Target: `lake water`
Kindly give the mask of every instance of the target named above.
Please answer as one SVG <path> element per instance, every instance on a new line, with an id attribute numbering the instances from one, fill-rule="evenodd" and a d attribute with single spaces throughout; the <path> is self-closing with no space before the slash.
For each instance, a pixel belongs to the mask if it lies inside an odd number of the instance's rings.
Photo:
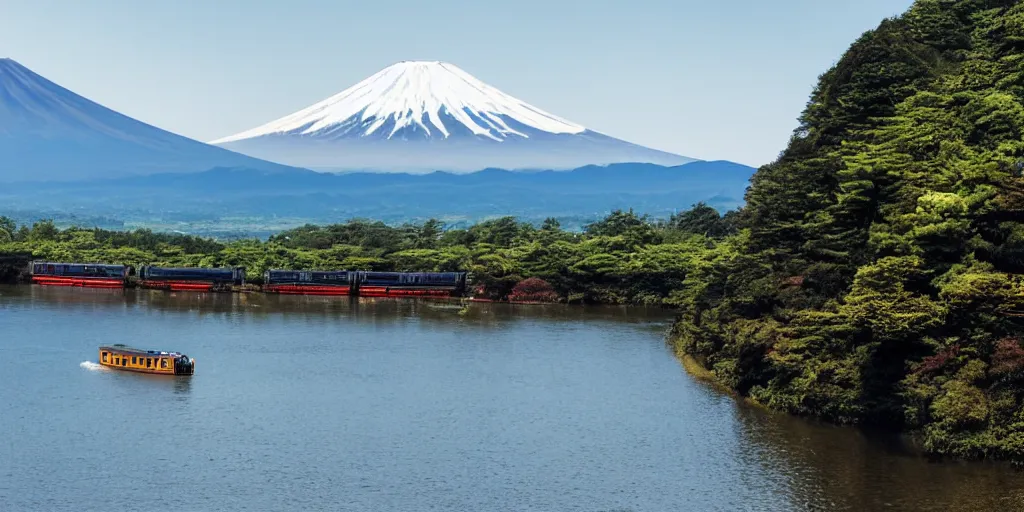
<path id="1" fill-rule="evenodd" d="M 541 307 L 473 304 L 463 316 L 451 304 L 410 301 L 87 290 L 21 286 L 0 288 L 0 511 L 265 511 L 585 511 L 1024 510 L 1024 472 L 993 464 L 930 463 L 851 429 L 823 426 L 746 406 L 688 376 L 663 341 L 671 319 L 665 312 L 622 308 Z M 194 377 L 158 377 L 97 369 L 97 346 L 116 343 L 186 353 L 197 360 Z"/>

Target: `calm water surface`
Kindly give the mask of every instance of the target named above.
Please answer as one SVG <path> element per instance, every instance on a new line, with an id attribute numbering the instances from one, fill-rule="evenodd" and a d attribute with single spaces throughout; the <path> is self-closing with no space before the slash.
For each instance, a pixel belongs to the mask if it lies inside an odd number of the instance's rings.
<path id="1" fill-rule="evenodd" d="M 473 305 L 466 315 L 443 303 L 398 301 L 66 289 L 23 286 L 0 288 L 0 511 L 107 511 L 122 510 L 585 511 L 1024 510 L 1024 473 L 989 464 L 932 464 L 849 429 L 821 426 L 746 406 L 688 377 L 663 341 L 671 318 L 660 312 L 619 308 L 550 308 Z M 97 346 L 114 343 L 185 352 L 197 360 L 197 374 L 191 378 L 157 377 L 96 369 Z"/>

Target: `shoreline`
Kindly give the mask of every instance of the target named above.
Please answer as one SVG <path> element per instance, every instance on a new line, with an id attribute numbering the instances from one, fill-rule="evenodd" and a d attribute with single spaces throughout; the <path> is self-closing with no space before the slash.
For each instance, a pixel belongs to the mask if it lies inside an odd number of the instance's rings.
<path id="1" fill-rule="evenodd" d="M 621 307 L 651 309 L 668 312 L 674 312 L 675 308 L 659 305 L 600 303 L 577 301 L 560 301 L 556 302 L 500 300 L 465 296 L 433 296 L 429 295 L 391 296 L 334 295 L 330 294 L 277 293 L 262 290 L 261 285 L 246 284 L 239 286 L 232 286 L 228 289 L 194 290 L 170 290 L 133 284 L 120 287 L 101 287 L 45 285 L 23 280 L 13 282 L 0 282 L 0 286 L 17 287 L 37 287 L 45 289 L 67 289 L 112 291 L 141 290 L 174 294 L 179 293 L 197 295 L 205 294 L 222 295 L 248 295 L 310 297 L 320 297 L 338 299 L 377 299 L 400 300 L 420 300 L 434 302 L 444 302 L 466 306 L 473 304 L 492 304 L 522 306 L 556 306 L 580 308 L 617 308 Z"/>
<path id="2" fill-rule="evenodd" d="M 957 457 L 933 453 L 926 449 L 922 431 L 909 431 L 876 427 L 869 428 L 858 424 L 844 424 L 833 422 L 819 416 L 804 416 L 773 408 L 758 401 L 751 397 L 743 395 L 723 382 L 692 355 L 685 352 L 675 337 L 669 336 L 667 340 L 685 372 L 699 382 L 736 400 L 738 404 L 758 409 L 768 414 L 781 415 L 791 419 L 819 424 L 837 428 L 847 428 L 855 430 L 872 441 L 896 441 L 899 452 L 905 455 L 946 465 L 971 464 L 1007 466 L 1024 474 L 1024 461 L 1006 457 Z"/>

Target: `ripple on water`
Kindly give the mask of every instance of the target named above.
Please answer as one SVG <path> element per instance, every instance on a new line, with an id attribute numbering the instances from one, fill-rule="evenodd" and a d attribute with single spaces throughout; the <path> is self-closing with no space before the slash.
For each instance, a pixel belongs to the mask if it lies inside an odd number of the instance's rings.
<path id="1" fill-rule="evenodd" d="M 79 366 L 84 369 L 91 371 L 106 371 L 107 368 L 100 364 L 95 362 L 89 361 L 82 361 Z"/>

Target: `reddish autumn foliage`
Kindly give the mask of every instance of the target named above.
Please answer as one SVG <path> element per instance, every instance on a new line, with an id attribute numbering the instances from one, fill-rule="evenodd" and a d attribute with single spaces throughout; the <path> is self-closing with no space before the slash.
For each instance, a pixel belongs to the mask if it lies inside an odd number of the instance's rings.
<path id="1" fill-rule="evenodd" d="M 803 286 L 805 280 L 805 276 L 793 276 L 783 280 L 782 285 L 784 286 L 799 287 Z"/>
<path id="2" fill-rule="evenodd" d="M 959 345 L 954 345 L 942 351 L 935 355 L 924 358 L 914 373 L 929 373 L 936 372 L 944 368 L 951 358 L 955 357 L 959 350 Z"/>
<path id="3" fill-rule="evenodd" d="M 558 295 L 551 284 L 539 278 L 528 278 L 517 283 L 508 297 L 510 301 L 541 302 L 554 302 L 558 300 Z"/>
<path id="4" fill-rule="evenodd" d="M 1024 376 L 1024 347 L 1021 346 L 1020 340 L 1012 338 L 1004 338 L 998 342 L 992 360 L 991 373 L 998 375 L 1020 375 Z"/>

